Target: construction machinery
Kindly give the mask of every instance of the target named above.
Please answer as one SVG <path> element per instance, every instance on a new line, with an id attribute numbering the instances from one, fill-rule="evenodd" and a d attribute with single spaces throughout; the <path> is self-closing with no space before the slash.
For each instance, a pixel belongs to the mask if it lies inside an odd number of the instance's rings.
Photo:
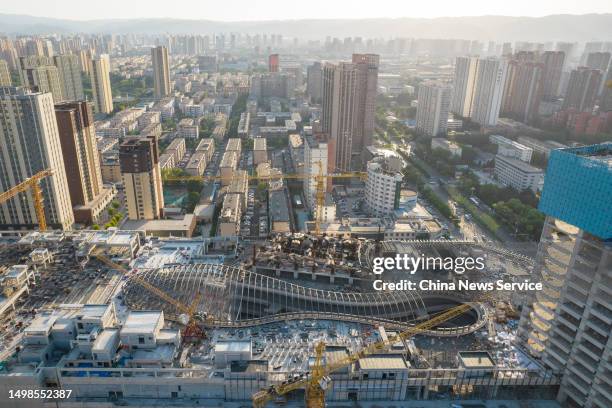
<path id="1" fill-rule="evenodd" d="M 316 208 L 314 220 L 315 222 L 315 235 L 321 236 L 321 225 L 323 222 L 323 211 L 325 204 L 325 190 L 326 180 L 331 179 L 349 179 L 356 178 L 363 180 L 367 177 L 367 173 L 363 172 L 348 172 L 324 174 L 323 164 L 319 161 L 318 163 L 318 174 L 301 173 L 281 174 L 282 173 L 258 176 L 256 175 L 247 175 L 248 180 L 270 181 L 282 179 L 314 179 L 316 182 L 316 191 L 315 195 L 316 203 Z M 227 177 L 217 176 L 171 176 L 164 179 L 167 182 L 177 182 L 200 181 L 206 182 L 211 181 L 218 181 L 227 180 Z"/>
<path id="2" fill-rule="evenodd" d="M 330 361 L 324 361 L 325 343 L 321 342 L 315 346 L 315 361 L 310 373 L 306 378 L 296 377 L 280 384 L 271 386 L 252 395 L 253 408 L 263 408 L 269 401 L 287 394 L 292 391 L 303 388 L 306 390 L 305 401 L 306 408 L 323 408 L 325 404 L 325 392 L 331 381 L 330 374 L 338 370 L 348 366 L 369 355 L 385 351 L 393 344 L 433 328 L 457 317 L 468 311 L 472 307 L 468 302 L 440 313 L 428 320 L 410 327 L 396 335 L 390 336 L 385 340 L 375 342 L 356 352 L 351 353 L 345 357 Z"/>
<path id="3" fill-rule="evenodd" d="M 25 192 L 29 189 L 31 189 L 34 203 L 34 207 L 39 226 L 39 231 L 46 231 L 47 227 L 42 190 L 40 186 L 40 181 L 45 178 L 53 174 L 50 169 L 46 169 L 35 174 L 33 176 L 4 192 L 0 193 L 0 203 L 3 203 L 21 193 Z"/>
<path id="4" fill-rule="evenodd" d="M 103 255 L 98 253 L 93 253 L 92 256 L 113 269 L 123 273 L 131 280 L 141 285 L 144 289 L 157 296 L 164 301 L 174 306 L 186 316 L 185 326 L 182 337 L 184 342 L 195 341 L 204 338 L 205 334 L 198 321 L 199 317 L 196 313 L 197 307 L 202 297 L 201 293 L 197 293 L 192 303 L 188 306 L 177 300 L 168 294 L 140 277 L 136 274 L 129 272 L 126 268 Z"/>

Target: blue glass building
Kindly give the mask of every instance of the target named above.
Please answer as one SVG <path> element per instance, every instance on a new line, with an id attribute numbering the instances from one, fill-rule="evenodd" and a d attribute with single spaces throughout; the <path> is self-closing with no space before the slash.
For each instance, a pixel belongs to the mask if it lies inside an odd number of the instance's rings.
<path id="1" fill-rule="evenodd" d="M 542 194 L 538 209 L 548 215 L 577 227 L 604 240 L 612 240 L 612 142 L 602 144 L 573 148 L 553 150 L 550 155 Z"/>

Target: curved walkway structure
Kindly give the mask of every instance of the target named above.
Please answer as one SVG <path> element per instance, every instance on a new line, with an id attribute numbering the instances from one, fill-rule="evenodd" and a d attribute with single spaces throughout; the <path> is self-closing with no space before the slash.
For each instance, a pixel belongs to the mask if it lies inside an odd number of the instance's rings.
<path id="1" fill-rule="evenodd" d="M 197 293 L 202 293 L 196 312 L 213 318 L 217 327 L 246 327 L 288 320 L 320 319 L 353 322 L 372 325 L 383 325 L 400 329 L 416 321 L 427 319 L 430 315 L 457 305 L 461 301 L 446 295 L 434 295 L 423 298 L 413 291 L 371 292 L 344 292 L 325 290 L 299 285 L 232 266 L 214 264 L 193 264 L 166 267 L 158 270 L 145 270 L 138 272 L 139 276 L 189 306 Z M 161 309 L 171 316 L 181 312 L 162 300 L 144 290 L 136 282 L 128 281 L 124 288 L 126 302 L 132 309 Z M 482 305 L 476 304 L 470 311 L 436 330 L 435 335 L 457 335 L 470 332 L 482 326 L 487 318 Z"/>

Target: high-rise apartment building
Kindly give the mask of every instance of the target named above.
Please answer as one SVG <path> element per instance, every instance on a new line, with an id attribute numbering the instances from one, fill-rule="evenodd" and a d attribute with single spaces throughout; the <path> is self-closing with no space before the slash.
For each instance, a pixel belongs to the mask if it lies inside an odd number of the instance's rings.
<path id="1" fill-rule="evenodd" d="M 370 213 L 375 216 L 385 216 L 392 215 L 395 210 L 399 208 L 401 184 L 404 175 L 400 171 L 403 166 L 399 157 L 377 157 L 367 163 L 367 176 L 365 190 L 365 202 Z"/>
<path id="2" fill-rule="evenodd" d="M 71 101 L 77 101 L 84 100 L 84 95 L 81 74 L 81 69 L 78 57 L 75 55 L 67 54 L 65 55 L 58 55 L 53 57 L 53 64 L 57 67 L 61 85 L 64 100 Z"/>
<path id="3" fill-rule="evenodd" d="M 97 56 L 91 59 L 89 68 L 92 87 L 95 111 L 98 113 L 110 114 L 113 110 L 112 95 L 110 80 L 110 65 L 108 55 L 104 54 L 103 55 Z"/>
<path id="4" fill-rule="evenodd" d="M 478 63 L 477 72 L 477 76 L 470 118 L 475 122 L 485 127 L 490 126 L 496 126 L 500 111 L 507 72 L 507 62 L 499 59 L 480 59 Z"/>
<path id="5" fill-rule="evenodd" d="M 58 69 L 53 63 L 51 57 L 41 56 L 29 56 L 25 57 L 20 57 L 20 71 L 22 84 L 37 92 L 50 92 L 55 102 L 60 102 L 64 99 L 61 82 Z"/>
<path id="6" fill-rule="evenodd" d="M 129 220 L 149 220 L 161 218 L 164 204 L 160 165 L 158 158 L 158 147 L 156 137 L 136 137 L 125 140 L 120 146 L 119 158 L 124 188 Z"/>
<path id="7" fill-rule="evenodd" d="M 476 57 L 456 57 L 454 80 L 454 88 L 450 107 L 450 111 L 465 118 L 469 118 L 471 114 L 473 100 L 476 81 L 478 63 L 479 59 Z"/>
<path id="8" fill-rule="evenodd" d="M 323 73 L 322 64 L 319 62 L 315 62 L 307 68 L 307 93 L 311 101 L 316 102 L 320 101 L 322 96 L 322 77 Z"/>
<path id="9" fill-rule="evenodd" d="M 546 216 L 536 259 L 535 275 L 543 282 L 543 290 L 533 292 L 523 308 L 518 333 L 528 351 L 539 358 L 547 367 L 563 372 L 558 399 L 563 406 L 605 408 L 612 406 L 610 367 L 612 356 L 612 215 L 609 204 L 612 200 L 612 142 L 600 145 L 554 150 L 550 154 L 544 187 L 539 208 Z"/>
<path id="10" fill-rule="evenodd" d="M 542 76 L 543 80 L 542 91 L 542 98 L 545 100 L 550 100 L 556 98 L 559 94 L 559 90 L 561 77 L 566 58 L 566 53 L 563 51 L 545 51 L 540 58 L 540 61 L 543 65 L 543 72 Z"/>
<path id="11" fill-rule="evenodd" d="M 508 71 L 506 79 L 501 111 L 503 115 L 508 116 L 519 121 L 527 123 L 533 122 L 538 116 L 539 108 L 543 93 L 544 73 L 544 64 L 535 62 L 524 62 L 513 60 L 508 62 Z"/>
<path id="12" fill-rule="evenodd" d="M 11 86 L 12 81 L 11 80 L 11 76 L 8 64 L 5 60 L 0 59 L 0 86 Z"/>
<path id="13" fill-rule="evenodd" d="M 416 130 L 421 133 L 433 137 L 446 135 L 451 94 L 450 86 L 432 81 L 418 85 L 418 100 L 416 118 Z"/>
<path id="14" fill-rule="evenodd" d="M 351 169 L 351 159 L 353 154 L 358 155 L 366 145 L 371 144 L 374 126 L 375 101 L 377 86 L 378 65 L 379 57 L 373 54 L 354 54 L 351 63 L 343 62 L 336 64 L 325 64 L 323 71 L 322 131 L 331 137 L 335 145 L 336 157 L 335 162 L 337 169 L 346 171 Z"/>
<path id="15" fill-rule="evenodd" d="M 596 100 L 602 78 L 602 71 L 585 67 L 579 67 L 572 71 L 570 77 L 567 92 L 563 104 L 563 109 L 573 108 L 583 112 L 591 111 L 595 105 Z"/>
<path id="16" fill-rule="evenodd" d="M 0 87 L 0 192 L 6 191 L 39 172 L 50 168 L 54 175 L 42 179 L 40 183 L 43 192 L 45 215 L 48 227 L 68 230 L 74 223 L 74 219 L 57 124 L 55 117 L 53 97 L 50 93 L 32 92 L 26 88 Z M 36 228 L 39 222 L 36 216 L 32 192 L 28 191 L 0 204 L 0 228 Z"/>
<path id="17" fill-rule="evenodd" d="M 495 58 L 457 57 L 454 81 L 454 90 L 450 110 L 454 113 L 466 118 L 469 118 L 483 126 L 494 126 L 497 122 L 500 110 L 506 77 L 507 67 L 507 62 Z"/>
<path id="18" fill-rule="evenodd" d="M 103 185 L 98 151 L 96 141 L 92 108 L 90 103 L 83 101 L 76 101 L 55 104 L 55 113 L 57 121 L 68 186 L 76 222 L 87 224 L 98 223 L 101 214 L 112 199 L 113 195 L 111 189 L 104 189 Z"/>
<path id="19" fill-rule="evenodd" d="M 597 69 L 603 71 L 601 72 L 606 72 L 610 64 L 611 54 L 610 52 L 592 52 L 587 55 L 585 66 L 592 69 Z"/>
<path id="20" fill-rule="evenodd" d="M 279 54 L 270 54 L 268 58 L 268 71 L 271 72 L 279 72 L 280 59 Z"/>
<path id="21" fill-rule="evenodd" d="M 154 95 L 157 100 L 171 94 L 171 90 L 168 55 L 168 51 L 166 47 L 162 46 L 159 46 L 151 49 L 151 53 L 153 69 L 154 89 Z"/>

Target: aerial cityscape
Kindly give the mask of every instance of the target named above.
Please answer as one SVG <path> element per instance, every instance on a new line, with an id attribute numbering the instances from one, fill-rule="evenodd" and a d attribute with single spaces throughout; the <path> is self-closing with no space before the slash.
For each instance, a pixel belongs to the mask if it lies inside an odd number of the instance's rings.
<path id="1" fill-rule="evenodd" d="M 575 7 L 561 0 L 556 11 L 518 0 L 515 13 L 502 14 L 508 7 L 438 11 L 431 5 L 392 8 L 389 2 L 354 6 L 344 2 L 313 3 L 318 13 L 280 10 L 288 5 L 274 0 L 211 5 L 188 0 L 162 15 L 140 0 L 91 5 L 67 0 L 65 8 L 28 0 L 0 10 L 0 83 L 0 407 L 81 408 L 132 407 L 612 408 L 612 5 L 592 0 Z"/>

